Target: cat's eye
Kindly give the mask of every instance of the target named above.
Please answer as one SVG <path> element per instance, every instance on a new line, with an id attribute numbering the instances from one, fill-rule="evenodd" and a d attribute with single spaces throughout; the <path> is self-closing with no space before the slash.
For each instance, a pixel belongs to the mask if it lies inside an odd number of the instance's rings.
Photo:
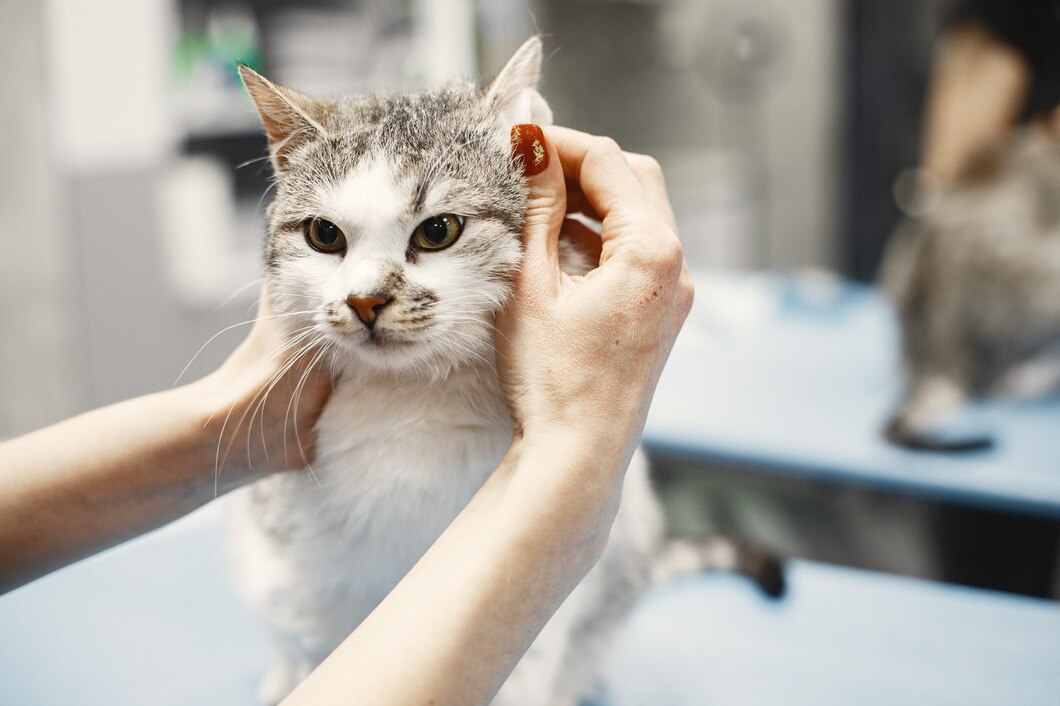
<path id="1" fill-rule="evenodd" d="M 346 249 L 346 240 L 342 231 L 333 223 L 325 219 L 315 218 L 306 222 L 304 226 L 306 241 L 313 249 L 323 253 L 337 253 Z"/>
<path id="2" fill-rule="evenodd" d="M 415 230 L 410 243 L 417 248 L 424 250 L 442 250 L 453 244 L 461 234 L 464 226 L 464 219 L 454 214 L 442 214 L 427 219 L 420 223 Z"/>

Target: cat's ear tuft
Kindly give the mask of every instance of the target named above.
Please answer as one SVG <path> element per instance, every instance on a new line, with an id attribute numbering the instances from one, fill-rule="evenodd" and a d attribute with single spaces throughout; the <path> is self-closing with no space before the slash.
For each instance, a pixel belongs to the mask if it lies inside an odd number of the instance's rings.
<path id="1" fill-rule="evenodd" d="M 542 42 L 536 35 L 525 42 L 486 89 L 485 99 L 490 102 L 499 115 L 506 130 L 509 125 L 527 123 L 552 124 L 552 112 L 537 89 L 540 80 L 542 60 Z"/>
<path id="2" fill-rule="evenodd" d="M 255 104 L 268 138 L 270 152 L 274 168 L 280 172 L 286 167 L 288 154 L 296 147 L 308 140 L 325 136 L 325 130 L 313 114 L 319 112 L 320 105 L 315 101 L 290 89 L 271 82 L 241 62 L 238 66 L 239 74 L 248 93 Z"/>

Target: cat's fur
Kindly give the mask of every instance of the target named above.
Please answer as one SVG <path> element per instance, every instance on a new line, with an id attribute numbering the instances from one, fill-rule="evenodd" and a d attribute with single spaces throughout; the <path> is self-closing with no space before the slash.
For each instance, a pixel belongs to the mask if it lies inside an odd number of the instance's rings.
<path id="1" fill-rule="evenodd" d="M 905 223 L 890 246 L 882 272 L 883 284 L 895 302 L 900 319 L 908 392 L 887 428 L 887 437 L 898 444 L 926 450 L 954 451 L 979 449 L 992 443 L 988 435 L 937 435 L 939 421 L 973 395 L 996 392 L 1026 393 L 1055 386 L 1060 365 L 1060 139 L 1050 132 L 1029 127 L 978 155 L 926 216 Z"/>
<path id="2" fill-rule="evenodd" d="M 493 315 L 507 298 L 522 255 L 520 243 L 525 194 L 520 165 L 512 162 L 508 131 L 513 123 L 551 121 L 548 108 L 536 89 L 542 56 L 538 39 L 528 41 L 485 91 L 463 82 L 413 95 L 375 95 L 330 102 L 310 99 L 270 83 L 244 67 L 243 76 L 268 131 L 277 178 L 266 249 L 268 289 L 272 307 L 302 344 L 323 343 L 327 360 L 341 375 L 317 425 L 317 452 L 312 474 L 282 474 L 259 482 L 236 497 L 231 536 L 238 586 L 274 634 L 278 654 L 260 689 L 264 702 L 277 702 L 339 644 L 400 580 L 469 500 L 507 449 L 513 432 L 494 368 Z M 704 545 L 664 543 L 662 516 L 650 488 L 644 456 L 638 452 L 627 471 L 622 503 L 603 557 L 546 626 L 494 700 L 495 706 L 572 706 L 592 691 L 604 650 L 619 621 L 652 578 L 700 569 L 710 560 Z M 466 228 L 456 244 L 439 253 L 410 250 L 410 234 L 423 219 L 445 212 L 466 216 Z M 345 232 L 349 247 L 344 255 L 318 253 L 306 245 L 304 222 L 319 217 L 332 221 Z M 348 295 L 393 296 L 372 329 L 365 326 L 345 303 Z M 585 272 L 590 264 L 566 247 L 561 254 L 567 271 Z"/>

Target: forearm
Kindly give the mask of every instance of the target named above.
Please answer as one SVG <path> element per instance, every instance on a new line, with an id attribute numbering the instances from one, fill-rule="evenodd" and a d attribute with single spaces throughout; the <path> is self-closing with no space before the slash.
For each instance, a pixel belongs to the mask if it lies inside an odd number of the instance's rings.
<path id="1" fill-rule="evenodd" d="M 486 704 L 554 612 L 594 564 L 604 546 L 617 508 L 625 462 L 624 451 L 600 439 L 569 445 L 546 439 L 544 444 L 518 440 L 484 486 L 426 554 L 355 632 L 284 702 L 285 706 L 337 704 Z"/>
<path id="2" fill-rule="evenodd" d="M 943 41 L 937 54 L 926 105 L 922 155 L 922 167 L 942 183 L 948 183 L 957 176 L 969 157 L 979 149 L 1003 135 L 1018 118 L 1030 85 L 1031 75 L 1025 59 L 1014 49 L 1002 43 L 977 25 L 969 24 L 953 29 Z"/>
<path id="3" fill-rule="evenodd" d="M 0 538 L 0 591 L 13 588 L 59 567 L 161 525 L 204 504 L 214 496 L 214 463 L 218 437 L 203 429 L 209 417 L 201 383 L 100 408 L 0 445 Z"/>

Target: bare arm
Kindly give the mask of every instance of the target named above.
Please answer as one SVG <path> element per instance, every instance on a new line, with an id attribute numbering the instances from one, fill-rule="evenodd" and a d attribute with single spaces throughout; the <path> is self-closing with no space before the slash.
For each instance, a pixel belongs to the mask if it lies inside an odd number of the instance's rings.
<path id="1" fill-rule="evenodd" d="M 280 338 L 265 315 L 255 325 L 254 330 L 221 369 L 194 384 L 100 408 L 0 445 L 0 592 L 14 588 L 55 569 L 164 524 L 206 503 L 218 494 L 267 472 L 304 466 L 302 448 L 312 453 L 312 425 L 330 387 L 329 381 L 309 375 L 299 399 L 298 426 L 285 413 L 305 366 L 299 365 L 279 376 L 283 360 L 272 352 L 280 349 Z M 277 386 L 250 426 L 250 416 L 275 378 Z"/>
<path id="2" fill-rule="evenodd" d="M 1020 53 L 997 39 L 984 29 L 974 24 L 966 24 L 953 29 L 942 41 L 936 56 L 927 99 L 923 140 L 922 167 L 943 185 L 952 181 L 959 173 L 970 156 L 984 146 L 1004 135 L 1018 118 L 1030 87 L 1031 73 L 1028 64 Z"/>
<path id="3" fill-rule="evenodd" d="M 543 174 L 531 177 L 526 230 L 526 259 L 513 302 L 498 320 L 498 366 L 517 430 L 513 444 L 497 470 L 415 567 L 339 648 L 284 701 L 285 706 L 337 704 L 487 704 L 544 625 L 601 554 L 616 513 L 626 466 L 636 445 L 662 365 L 691 304 L 692 293 L 661 177 L 652 160 L 622 153 L 613 142 L 558 128 L 548 129 L 550 164 Z M 568 277 L 558 270 L 555 245 L 566 218 L 565 176 L 603 219 L 601 265 L 586 277 Z"/>

